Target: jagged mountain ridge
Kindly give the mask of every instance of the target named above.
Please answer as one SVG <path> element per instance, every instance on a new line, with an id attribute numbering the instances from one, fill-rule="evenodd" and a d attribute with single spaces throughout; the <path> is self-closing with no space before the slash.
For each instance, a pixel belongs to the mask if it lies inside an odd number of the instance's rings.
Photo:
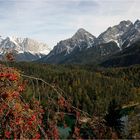
<path id="1" fill-rule="evenodd" d="M 122 37 L 121 37 L 123 42 L 122 47 L 123 48 L 128 47 L 132 44 L 139 40 L 140 38 L 140 20 L 136 20 L 136 21 L 133 25 L 128 32 L 124 33 Z"/>
<path id="2" fill-rule="evenodd" d="M 14 54 L 17 59 L 17 61 L 33 61 L 38 59 L 48 54 L 50 49 L 49 48 L 47 44 L 38 42 L 38 41 L 28 38 L 11 37 L 8 37 L 4 38 L 0 37 L 0 55 L 2 55 L 8 52 L 10 52 L 14 53 Z"/>
<path id="3" fill-rule="evenodd" d="M 121 50 L 125 48 L 125 47 L 129 47 L 132 44 L 138 40 L 139 40 L 140 36 L 140 20 L 137 20 L 133 23 L 129 20 L 125 21 L 121 21 L 119 24 L 112 27 L 110 27 L 104 32 L 100 34 L 97 38 L 95 42 L 96 47 L 97 46 L 104 43 L 108 43 L 108 42 L 112 41 L 116 42 L 118 46 L 120 49 Z"/>
<path id="4" fill-rule="evenodd" d="M 140 39 L 134 43 L 127 48 L 124 48 L 123 51 L 121 51 L 107 58 L 106 57 L 106 61 L 105 59 L 100 65 L 106 67 L 117 67 L 128 66 L 136 64 L 140 64 Z"/>
<path id="5" fill-rule="evenodd" d="M 74 51 L 76 50 L 74 49 L 78 49 L 80 50 L 92 47 L 95 41 L 96 37 L 91 34 L 85 30 L 81 28 L 82 29 L 80 29 L 70 38 L 59 42 L 50 53 L 48 56 L 48 57 L 55 56 L 55 55 L 63 53 L 65 56 L 69 54 Z"/>
<path id="6" fill-rule="evenodd" d="M 96 45 L 102 44 L 103 43 L 107 43 L 111 41 L 112 41 L 116 42 L 119 48 L 121 49 L 121 47 L 123 43 L 122 39 L 122 35 L 127 32 L 132 28 L 133 24 L 132 22 L 128 20 L 129 21 L 121 21 L 119 24 L 112 27 L 110 27 L 104 32 L 99 35 L 96 41 Z"/>
<path id="7" fill-rule="evenodd" d="M 103 57 L 109 55 L 111 55 L 119 51 L 121 51 L 125 48 L 128 47 L 140 38 L 140 22 L 138 19 L 134 24 L 130 21 L 129 20 L 125 21 L 121 21 L 119 24 L 112 27 L 110 27 L 104 32 L 100 34 L 97 38 L 85 30 L 84 29 L 80 29 L 70 38 L 59 42 L 50 53 L 46 56 L 39 60 L 41 62 L 51 63 L 55 63 L 59 64 L 60 63 L 65 63 L 70 62 L 72 61 L 67 59 L 72 59 L 73 61 L 71 62 L 74 62 L 74 60 L 71 56 L 76 57 L 76 55 L 79 56 L 78 54 L 82 52 L 83 55 L 84 50 L 86 54 L 87 50 L 88 49 L 93 48 L 92 51 L 97 51 L 95 50 L 99 49 L 98 57 Z M 110 42 L 114 42 L 115 46 L 113 49 L 105 49 L 107 48 L 103 47 L 107 45 L 104 45 Z M 92 59 L 95 59 L 93 58 L 95 57 L 91 56 Z"/>
<path id="8" fill-rule="evenodd" d="M 2 38 L 0 35 L 0 55 L 2 55 L 6 52 L 14 52 L 16 55 L 18 61 L 22 60 L 23 61 L 31 61 L 38 60 L 39 58 L 39 62 L 54 63 L 64 63 L 77 61 L 82 64 L 83 59 L 90 58 L 94 59 L 111 55 L 119 51 L 121 51 L 127 47 L 131 46 L 131 44 L 135 43 L 140 37 L 140 21 L 138 20 L 134 23 L 130 22 L 132 21 L 126 20 L 128 21 L 121 21 L 119 24 L 109 28 L 98 36 L 99 37 L 96 37 L 84 29 L 79 29 L 71 38 L 61 41 L 54 47 L 52 51 L 50 51 L 50 50 L 46 44 L 37 42 L 37 41 L 28 38 L 24 38 L 12 37 Z M 93 51 L 92 54 L 88 52 Z M 86 56 L 86 57 L 83 57 L 83 55 Z M 113 46 L 111 45 L 114 44 Z M 106 46 L 108 45 L 109 47 Z M 97 54 L 94 53 L 96 52 Z M 88 54 L 83 54 L 86 53 Z"/>

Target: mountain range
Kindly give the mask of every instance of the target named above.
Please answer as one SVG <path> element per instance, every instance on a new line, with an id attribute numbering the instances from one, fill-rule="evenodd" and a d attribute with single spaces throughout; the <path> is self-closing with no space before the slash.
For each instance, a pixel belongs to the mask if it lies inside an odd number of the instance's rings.
<path id="1" fill-rule="evenodd" d="M 38 59 L 48 54 L 50 49 L 49 48 L 47 44 L 38 42 L 38 41 L 28 38 L 11 37 L 8 37 L 4 38 L 0 37 L 0 54 L 1 56 L 5 54 L 5 53 L 12 52 L 14 55 L 16 59 L 16 60 L 21 61 L 33 61 Z"/>
<path id="2" fill-rule="evenodd" d="M 119 24 L 109 28 L 98 36 L 99 37 L 96 37 L 84 29 L 80 29 L 70 38 L 59 42 L 48 55 L 38 60 L 40 62 L 48 63 L 53 64 L 65 64 L 69 63 L 76 64 L 84 64 L 99 63 L 105 60 L 107 59 L 105 58 L 111 58 L 108 56 L 121 52 L 125 52 L 122 50 L 127 50 L 129 47 L 140 39 L 140 20 L 136 20 L 133 24 L 131 21 L 127 20 L 128 21 L 121 21 Z"/>
<path id="3" fill-rule="evenodd" d="M 126 20 L 122 21 L 117 25 L 108 28 L 97 37 L 96 37 L 84 29 L 82 28 L 78 29 L 77 31 L 71 38 L 58 42 L 56 46 L 50 51 L 48 45 L 36 41 L 28 38 L 8 37 L 4 39 L 0 36 L 0 55 L 1 55 L 8 51 L 9 52 L 14 52 L 18 61 L 35 61 L 44 63 L 55 64 L 100 64 L 104 66 L 119 65 L 129 65 L 124 62 L 127 59 L 127 63 L 130 62 L 130 64 L 140 63 L 139 53 L 140 33 L 140 20 L 136 20 L 133 24 L 130 20 L 124 21 Z M 130 57 L 130 52 L 132 51 L 133 53 L 133 57 Z M 129 57 L 135 61 L 128 61 Z M 137 59 L 136 61 L 134 60 Z"/>

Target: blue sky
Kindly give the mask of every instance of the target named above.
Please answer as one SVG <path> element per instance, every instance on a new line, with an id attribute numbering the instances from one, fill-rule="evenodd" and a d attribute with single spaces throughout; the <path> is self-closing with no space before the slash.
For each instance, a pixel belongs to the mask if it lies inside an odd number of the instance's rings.
<path id="1" fill-rule="evenodd" d="M 70 37 L 80 28 L 84 28 L 88 31 L 92 33 L 93 35 L 97 36 L 107 28 L 114 25 L 119 23 L 122 20 L 130 20 L 134 22 L 136 19 L 140 19 L 140 0 L 0 0 L 0 35 L 9 36 L 29 37 L 37 40 L 45 42 L 52 48 L 58 41 L 63 40 Z"/>

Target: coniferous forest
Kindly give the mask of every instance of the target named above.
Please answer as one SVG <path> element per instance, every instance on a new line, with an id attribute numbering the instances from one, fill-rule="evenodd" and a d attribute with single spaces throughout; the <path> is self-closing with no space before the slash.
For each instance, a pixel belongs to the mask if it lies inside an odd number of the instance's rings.
<path id="1" fill-rule="evenodd" d="M 42 139 L 46 138 L 53 139 L 80 139 L 95 139 L 134 138 L 140 138 L 140 121 L 139 117 L 140 107 L 139 103 L 140 103 L 140 65 L 135 65 L 127 67 L 106 68 L 90 65 L 58 65 L 40 64 L 32 62 L 8 62 L 1 65 L 2 72 L 0 76 L 1 84 L 1 90 L 3 93 L 1 96 L 1 100 L 3 100 L 3 104 L 1 104 L 1 114 L 5 114 L 0 119 L 8 117 L 9 121 L 1 122 L 0 126 L 5 125 L 6 132 L 1 129 L 1 138 L 29 138 Z M 6 103 L 15 107 L 16 111 L 12 110 Z M 8 129 L 15 123 L 19 127 Z M 5 75 L 11 71 L 12 75 Z M 23 130 L 26 129 L 31 132 L 29 133 Z M 10 95 L 15 98 L 10 99 Z M 19 130 L 19 133 L 15 132 Z M 26 113 L 27 117 L 24 116 Z"/>

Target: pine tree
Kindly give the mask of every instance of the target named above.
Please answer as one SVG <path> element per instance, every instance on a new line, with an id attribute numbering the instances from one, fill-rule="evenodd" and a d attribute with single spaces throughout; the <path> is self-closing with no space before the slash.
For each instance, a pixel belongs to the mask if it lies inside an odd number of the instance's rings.
<path id="1" fill-rule="evenodd" d="M 113 131 L 117 132 L 118 135 L 120 135 L 121 131 L 124 127 L 123 122 L 121 119 L 123 117 L 123 113 L 122 115 L 121 110 L 122 110 L 120 105 L 119 105 L 115 99 L 113 99 L 110 103 L 109 105 L 107 114 L 105 116 L 105 121 L 107 122 L 105 122 L 107 126 L 112 128 Z"/>

